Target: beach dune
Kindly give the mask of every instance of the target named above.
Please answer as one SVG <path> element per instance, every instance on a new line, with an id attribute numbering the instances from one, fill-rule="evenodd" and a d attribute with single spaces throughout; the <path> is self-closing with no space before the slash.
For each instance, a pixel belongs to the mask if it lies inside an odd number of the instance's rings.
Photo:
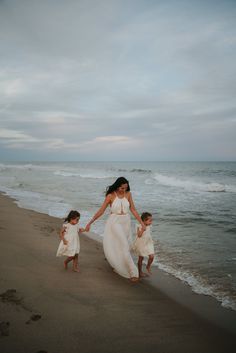
<path id="1" fill-rule="evenodd" d="M 133 283 L 113 273 L 104 256 L 101 244 L 83 234 L 81 238 L 81 252 L 79 256 L 80 273 L 75 273 L 69 268 L 66 272 L 63 267 L 63 258 L 56 258 L 56 252 L 59 242 L 58 235 L 62 220 L 17 207 L 13 200 L 0 194 L 0 237 L 1 245 L 0 268 L 0 352 L 5 353 L 70 353 L 86 352 L 158 353 L 180 352 L 203 353 L 232 352 L 236 349 L 234 333 L 208 321 L 169 297 L 160 290 L 156 289 L 144 280 L 137 283 Z"/>

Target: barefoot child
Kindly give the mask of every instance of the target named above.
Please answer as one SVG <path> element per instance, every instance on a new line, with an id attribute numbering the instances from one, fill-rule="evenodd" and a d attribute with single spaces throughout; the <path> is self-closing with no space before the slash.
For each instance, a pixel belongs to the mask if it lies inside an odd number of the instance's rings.
<path id="1" fill-rule="evenodd" d="M 78 256 L 80 249 L 80 242 L 78 233 L 85 230 L 79 228 L 78 224 L 80 217 L 80 213 L 72 210 L 68 215 L 65 220 L 61 229 L 60 234 L 61 241 L 58 248 L 56 256 L 68 256 L 64 262 L 64 266 L 66 270 L 68 267 L 68 263 L 73 260 L 73 271 L 79 272 L 78 261 Z"/>
<path id="2" fill-rule="evenodd" d="M 136 227 L 136 238 L 133 245 L 134 252 L 135 252 L 138 257 L 139 255 L 138 264 L 139 276 L 141 277 L 145 277 L 148 275 L 142 271 L 142 265 L 144 257 L 148 257 L 148 262 L 146 268 L 149 274 L 151 274 L 151 265 L 154 259 L 154 246 L 151 234 L 152 215 L 148 212 L 144 212 L 143 214 L 142 212 L 141 218 L 146 227 L 146 229 L 144 232 L 142 229 L 138 224 Z"/>

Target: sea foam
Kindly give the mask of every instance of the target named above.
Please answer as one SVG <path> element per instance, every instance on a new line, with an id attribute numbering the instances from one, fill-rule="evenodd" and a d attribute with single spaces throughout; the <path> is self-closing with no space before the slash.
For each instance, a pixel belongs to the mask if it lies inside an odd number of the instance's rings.
<path id="1" fill-rule="evenodd" d="M 180 179 L 175 177 L 167 176 L 157 173 L 151 178 L 149 178 L 145 180 L 146 185 L 155 184 L 159 184 L 165 186 L 173 187 L 178 188 L 182 188 L 190 191 L 201 192 L 224 192 L 229 191 L 234 192 L 234 188 L 232 185 L 232 187 L 222 184 L 214 182 L 210 183 L 196 182 L 198 181 Z"/>

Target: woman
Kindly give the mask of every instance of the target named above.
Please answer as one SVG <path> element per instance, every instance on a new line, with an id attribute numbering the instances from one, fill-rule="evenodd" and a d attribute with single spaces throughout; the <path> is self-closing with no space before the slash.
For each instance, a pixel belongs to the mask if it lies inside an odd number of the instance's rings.
<path id="1" fill-rule="evenodd" d="M 130 216 L 128 212 L 130 211 L 142 226 L 143 230 L 147 229 L 135 208 L 130 189 L 129 182 L 123 177 L 119 177 L 115 182 L 115 183 L 108 187 L 106 193 L 106 197 L 101 207 L 86 226 L 85 231 L 89 231 L 91 224 L 101 216 L 110 204 L 111 212 L 105 226 L 103 242 L 104 253 L 106 258 L 114 270 L 121 276 L 128 278 L 132 281 L 137 281 L 139 278 L 138 270 L 133 261 L 130 251 L 130 244 L 132 240 Z"/>

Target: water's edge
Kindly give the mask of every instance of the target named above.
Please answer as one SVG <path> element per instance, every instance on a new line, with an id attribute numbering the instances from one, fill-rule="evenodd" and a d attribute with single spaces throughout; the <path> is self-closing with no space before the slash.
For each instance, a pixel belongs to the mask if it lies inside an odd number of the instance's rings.
<path id="1" fill-rule="evenodd" d="M 226 330 L 236 334 L 236 312 L 228 308 L 224 308 L 218 300 L 210 295 L 198 294 L 194 292 L 190 286 L 166 271 L 161 269 L 156 266 L 153 266 L 153 275 L 143 280 L 143 284 L 151 285 L 153 287 L 159 290 L 176 302 L 192 311 L 199 316 Z M 102 244 L 102 238 L 99 234 L 90 231 L 85 234 L 92 240 Z M 18 205 L 18 200 L 10 196 L 3 192 L 0 192 L 0 194 L 13 200 L 14 203 L 20 208 L 25 208 Z M 30 210 L 34 212 L 45 214 L 47 213 Z M 58 216 L 54 218 L 61 220 Z M 47 214 L 50 217 L 54 217 L 49 215 Z"/>

